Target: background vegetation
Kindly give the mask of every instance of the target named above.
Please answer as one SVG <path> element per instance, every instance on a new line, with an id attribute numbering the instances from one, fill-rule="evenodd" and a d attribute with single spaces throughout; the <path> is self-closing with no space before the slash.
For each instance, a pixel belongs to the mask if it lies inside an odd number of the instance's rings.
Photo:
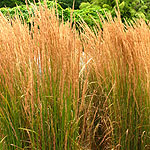
<path id="1" fill-rule="evenodd" d="M 99 0 L 76 0 L 75 3 L 75 7 L 74 14 L 76 22 L 79 22 L 81 19 L 81 17 L 84 18 L 85 22 L 90 26 L 92 26 L 96 24 L 93 22 L 93 18 L 97 21 L 99 21 L 99 17 L 98 17 L 97 13 L 101 14 L 105 19 L 105 12 L 104 14 L 105 10 L 108 14 L 109 11 L 113 17 L 116 15 L 115 10 L 117 9 L 116 0 L 105 0 L 107 1 Z M 149 0 L 130 0 L 122 1 L 124 0 L 119 0 L 118 2 L 122 20 L 124 23 L 124 19 L 126 19 L 128 21 L 136 20 L 138 18 L 142 18 L 146 21 L 150 20 L 150 4 Z M 19 9 L 14 7 L 15 5 L 16 4 L 21 5 L 19 8 L 26 19 L 29 23 L 29 15 L 26 6 L 21 4 L 26 4 L 24 3 L 26 2 L 17 0 L 19 1 L 14 0 L 13 2 L 5 0 L 2 0 L 1 4 L 0 2 L 0 7 L 4 7 L 4 3 L 7 7 L 13 7 L 15 8 L 10 9 L 11 8 L 1 8 L 2 13 L 5 15 L 9 13 L 12 17 L 14 15 L 16 10 L 18 10 Z M 62 18 L 62 12 L 63 10 L 64 21 L 71 20 L 70 17 L 70 15 L 72 11 L 73 4 L 73 0 L 58 0 L 58 4 L 57 4 L 59 8 L 58 11 L 60 18 Z M 56 2 L 52 1 L 48 1 L 48 7 L 52 7 L 52 5 Z"/>
<path id="2" fill-rule="evenodd" d="M 0 8 L 3 7 L 10 7 L 11 8 L 16 6 L 17 5 L 25 5 L 25 0 L 1 0 L 0 7 Z M 30 2 L 34 2 L 34 0 L 30 0 Z M 35 2 L 38 2 L 38 0 L 35 0 Z"/>

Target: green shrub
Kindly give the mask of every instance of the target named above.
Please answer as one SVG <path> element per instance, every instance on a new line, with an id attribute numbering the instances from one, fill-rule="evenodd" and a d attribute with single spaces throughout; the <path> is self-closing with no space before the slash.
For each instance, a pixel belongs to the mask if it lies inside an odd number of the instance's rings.
<path id="1" fill-rule="evenodd" d="M 70 8 L 63 9 L 59 3 L 57 3 L 57 12 L 58 12 L 60 20 L 62 19 L 62 15 L 63 13 L 63 18 L 65 22 L 69 20 L 70 22 L 71 20 L 71 13 L 74 17 L 75 15 L 75 20 L 77 24 L 83 19 L 90 27 L 94 26 L 97 24 L 94 22 L 96 21 L 100 24 L 99 15 L 101 15 L 105 18 L 106 18 L 105 13 L 111 14 L 113 18 L 117 15 L 116 14 L 115 9 L 117 9 L 116 5 L 114 5 L 114 2 L 110 3 L 102 1 L 98 2 L 100 3 L 93 3 L 85 2 L 81 3 L 80 8 L 81 9 L 77 9 L 73 10 Z M 125 18 L 129 22 L 138 18 L 144 18 L 147 22 L 150 18 L 149 12 L 150 4 L 149 2 L 144 2 L 143 1 L 144 5 L 140 5 L 142 4 L 138 2 L 140 1 L 134 1 L 130 3 L 128 2 L 130 1 L 120 1 L 119 5 L 119 9 L 121 14 L 121 16 L 123 23 Z M 15 12 L 19 13 L 20 16 L 25 18 L 26 22 L 29 23 L 30 23 L 31 20 L 29 18 L 29 13 L 27 9 L 26 5 L 21 5 L 23 6 L 20 6 L 12 8 L 2 8 L 0 9 L 3 14 L 8 17 L 8 16 L 13 18 L 13 17 L 15 14 Z M 55 2 L 51 1 L 47 1 L 47 4 L 48 8 L 52 8 L 54 5 L 56 8 L 56 6 Z M 29 10 L 32 15 L 34 15 L 34 10 L 30 4 L 29 6 Z M 37 3 L 38 8 L 39 7 L 39 3 Z M 72 21 L 73 24 L 74 20 L 74 18 Z M 93 22 L 93 18 L 95 20 Z M 73 11 L 73 15 L 72 13 Z"/>
<path id="2" fill-rule="evenodd" d="M 82 19 L 90 26 L 96 25 L 94 24 L 96 23 L 92 20 L 94 19 L 99 22 L 99 18 L 98 14 L 100 14 L 104 16 L 105 18 L 105 12 L 109 12 L 107 8 L 101 9 L 100 6 L 95 5 L 91 7 L 87 8 L 87 7 L 80 10 L 73 10 L 70 8 L 63 9 L 57 2 L 57 10 L 57 11 L 59 15 L 60 20 L 62 19 L 62 15 L 63 13 L 63 18 L 66 23 L 68 20 L 71 21 L 71 14 L 73 11 L 73 14 L 72 15 L 75 16 L 75 20 L 77 24 L 82 21 Z M 21 18 L 23 17 L 27 23 L 30 23 L 29 13 L 30 12 L 31 15 L 34 15 L 34 9 L 31 4 L 30 6 L 29 4 L 29 12 L 26 6 L 27 5 L 24 5 L 20 6 L 12 8 L 2 8 L 0 9 L 1 11 L 4 15 L 5 16 L 13 18 L 13 17 L 15 14 L 15 12 L 18 13 Z M 49 1 L 47 1 L 47 6 L 48 8 L 52 8 L 54 5 L 56 8 L 56 6 L 55 2 Z M 37 3 L 38 8 L 39 7 L 39 3 Z M 74 22 L 74 18 L 72 21 L 73 22 Z M 43 6 L 43 3 L 42 4 Z"/>
<path id="3" fill-rule="evenodd" d="M 138 18 L 142 18 L 146 20 L 150 20 L 150 12 L 149 14 L 150 6 L 150 2 L 147 0 L 142 0 L 144 1 L 138 0 L 133 0 L 135 1 L 130 0 L 124 1 L 126 0 L 118 0 L 119 8 L 119 9 L 121 13 L 122 22 L 125 17 L 126 20 L 130 20 Z M 111 0 L 113 1 L 107 0 L 106 1 L 100 0 L 92 0 L 91 3 L 91 7 L 93 4 L 99 6 L 103 9 L 104 8 L 106 8 L 111 11 L 112 16 L 115 16 L 116 14 L 115 9 L 117 9 L 116 2 L 116 0 Z M 81 2 L 81 5 L 80 6 L 84 5 Z M 88 2 L 88 7 L 90 7 L 89 4 Z M 85 6 L 86 4 L 84 3 Z"/>

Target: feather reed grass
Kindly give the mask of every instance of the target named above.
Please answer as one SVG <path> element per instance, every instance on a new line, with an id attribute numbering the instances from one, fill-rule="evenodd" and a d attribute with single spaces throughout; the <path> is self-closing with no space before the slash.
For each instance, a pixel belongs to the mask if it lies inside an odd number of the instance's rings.
<path id="1" fill-rule="evenodd" d="M 150 55 L 150 32 L 149 28 L 150 24 L 146 24 L 144 20 L 140 19 L 135 22 L 122 24 L 120 17 L 118 12 L 117 14 L 117 18 L 112 19 L 111 15 L 107 14 L 107 20 L 104 20 L 102 16 L 99 16 L 103 27 L 102 30 L 98 24 L 96 25 L 94 34 L 91 30 L 86 24 L 82 25 L 84 32 L 82 35 L 82 41 L 86 41 L 84 43 L 85 52 L 93 59 L 93 63 L 89 65 L 91 65 L 93 69 L 90 70 L 91 74 L 90 80 L 94 81 L 92 89 L 97 91 L 96 92 L 97 97 L 93 98 L 93 102 L 94 106 L 98 107 L 96 124 L 94 126 L 94 133 L 98 135 L 94 137 L 94 143 L 99 144 L 99 145 L 103 144 L 106 149 L 132 150 L 130 149 L 138 150 L 150 149 L 150 138 L 149 134 L 150 128 L 150 117 L 149 119 L 150 111 L 150 100 L 149 87 L 150 65 L 149 61 Z M 104 128 L 104 132 L 100 131 Z M 103 148 L 95 148 L 98 149 L 104 149 Z M 101 133 L 107 133 L 104 135 Z"/>
<path id="2" fill-rule="evenodd" d="M 125 26 L 121 21 L 119 16 L 113 20 L 109 14 L 106 21 L 100 16 L 103 29 L 98 25 L 94 28 L 94 32 L 88 27 L 84 21 L 80 25 L 83 32 L 78 33 L 75 27 L 70 23 L 60 22 L 53 9 L 49 10 L 45 4 L 37 9 L 35 5 L 35 15 L 30 15 L 31 25 L 29 31 L 29 26 L 18 17 L 10 22 L 0 13 L 0 148 L 9 150 L 12 149 L 36 149 L 40 150 L 51 149 L 58 150 L 85 149 L 96 150 L 100 149 L 123 150 L 148 150 L 150 147 L 150 95 L 149 91 L 150 85 L 149 81 L 150 75 L 150 66 L 149 62 L 150 54 L 150 33 L 149 26 L 142 19 L 131 24 L 126 23 Z M 84 55 L 82 55 L 82 50 L 84 46 Z"/>

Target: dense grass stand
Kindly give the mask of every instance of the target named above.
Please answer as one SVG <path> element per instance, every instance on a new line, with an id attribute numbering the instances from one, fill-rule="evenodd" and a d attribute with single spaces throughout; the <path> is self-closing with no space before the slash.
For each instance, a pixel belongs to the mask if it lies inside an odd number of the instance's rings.
<path id="1" fill-rule="evenodd" d="M 39 150 L 76 150 L 80 149 L 99 150 L 109 149 L 114 150 L 150 150 L 150 108 L 150 65 L 149 61 L 150 55 L 150 24 L 146 24 L 144 20 L 139 20 L 131 24 L 123 24 L 119 15 L 113 20 L 109 14 L 106 19 L 100 17 L 101 25 L 98 25 L 91 30 L 85 22 L 79 24 L 83 31 L 79 34 L 75 27 L 69 22 L 65 23 L 56 17 L 54 9 L 48 9 L 47 5 L 41 6 L 40 4 L 39 8 L 34 7 L 35 12 L 30 17 L 30 31 L 28 24 L 15 15 L 15 20 L 8 21 L 0 12 L 0 150 L 7 150 L 24 149 Z M 82 52 L 84 46 L 84 56 Z"/>

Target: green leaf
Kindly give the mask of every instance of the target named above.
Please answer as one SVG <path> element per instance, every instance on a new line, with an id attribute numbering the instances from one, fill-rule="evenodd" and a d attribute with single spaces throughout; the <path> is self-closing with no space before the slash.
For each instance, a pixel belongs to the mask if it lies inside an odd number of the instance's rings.
<path id="1" fill-rule="evenodd" d="M 90 7 L 91 4 L 88 2 L 87 3 L 83 2 L 82 2 L 79 7 L 80 9 L 84 9 L 85 8 Z"/>
<path id="2" fill-rule="evenodd" d="M 124 0 L 120 5 L 119 3 L 119 8 L 122 9 L 124 9 L 125 5 L 125 4 Z"/>
<path id="3" fill-rule="evenodd" d="M 138 12 L 134 15 L 138 18 L 146 19 L 144 18 L 146 18 L 144 14 L 142 12 Z"/>
<path id="4" fill-rule="evenodd" d="M 103 8 L 111 9 L 111 6 L 107 5 L 109 4 L 105 4 L 104 3 Z"/>

